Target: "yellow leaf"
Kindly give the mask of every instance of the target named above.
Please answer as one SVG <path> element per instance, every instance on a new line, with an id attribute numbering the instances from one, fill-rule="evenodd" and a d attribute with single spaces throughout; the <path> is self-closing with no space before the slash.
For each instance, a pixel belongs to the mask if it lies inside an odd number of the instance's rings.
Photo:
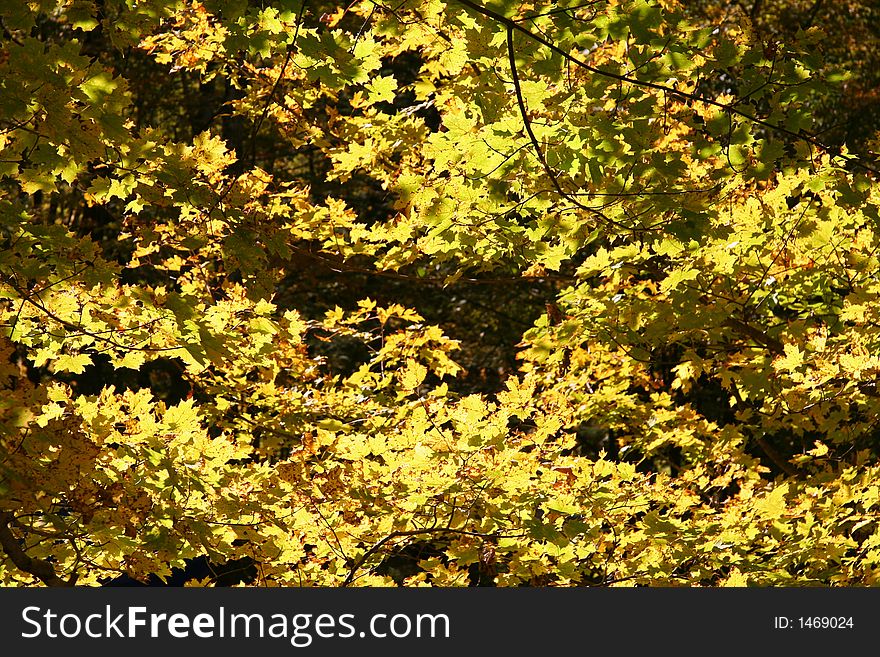
<path id="1" fill-rule="evenodd" d="M 372 80 L 367 86 L 369 92 L 368 99 L 369 103 L 386 102 L 392 102 L 395 97 L 395 91 L 397 88 L 397 82 L 393 76 L 382 76 Z"/>
<path id="2" fill-rule="evenodd" d="M 748 586 L 748 579 L 738 568 L 734 567 L 726 579 L 721 584 L 722 587 L 743 587 Z"/>
<path id="3" fill-rule="evenodd" d="M 662 292 L 667 293 L 676 288 L 682 283 L 688 281 L 696 279 L 699 273 L 697 269 L 675 269 L 668 277 L 661 282 L 660 288 Z"/>
<path id="4" fill-rule="evenodd" d="M 814 441 L 815 448 L 806 452 L 809 454 L 816 457 L 820 457 L 824 456 L 828 454 L 829 450 L 828 446 L 823 443 L 819 441 Z"/>
<path id="5" fill-rule="evenodd" d="M 179 404 L 168 408 L 162 419 L 163 424 L 176 433 L 180 434 L 191 433 L 200 429 L 200 422 L 197 410 L 194 406 L 194 400 L 189 399 L 180 402 Z"/>
<path id="6" fill-rule="evenodd" d="M 111 362 L 115 368 L 129 368 L 137 370 L 146 361 L 146 356 L 144 352 L 140 350 L 133 350 L 125 353 L 124 357 L 118 358 L 111 358 Z"/>
<path id="7" fill-rule="evenodd" d="M 402 389 L 408 391 L 413 391 L 423 382 L 427 373 L 427 368 L 423 365 L 411 359 L 409 359 L 400 375 L 400 384 Z"/>
<path id="8" fill-rule="evenodd" d="M 759 514 L 768 518 L 778 518 L 782 516 L 786 508 L 786 502 L 785 497 L 788 492 L 789 484 L 785 483 L 774 488 L 774 490 L 754 502 L 754 505 Z"/>
<path id="9" fill-rule="evenodd" d="M 57 403 L 53 402 L 43 406 L 41 415 L 36 418 L 36 423 L 41 427 L 45 427 L 53 419 L 63 417 L 64 411 L 64 407 Z"/>
<path id="10" fill-rule="evenodd" d="M 784 344 L 784 356 L 779 357 L 774 364 L 775 368 L 786 370 L 790 372 L 794 371 L 804 363 L 804 354 L 800 350 L 798 346 L 793 344 Z"/>
<path id="11" fill-rule="evenodd" d="M 92 364 L 91 357 L 87 354 L 79 354 L 73 355 L 67 354 L 63 354 L 55 361 L 54 368 L 54 372 L 70 372 L 76 374 L 80 374 L 84 371 L 85 367 Z"/>

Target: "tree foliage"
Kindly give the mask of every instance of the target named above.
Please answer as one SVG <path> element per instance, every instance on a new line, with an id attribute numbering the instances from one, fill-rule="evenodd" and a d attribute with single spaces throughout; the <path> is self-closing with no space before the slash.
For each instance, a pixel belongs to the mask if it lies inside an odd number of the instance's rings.
<path id="1" fill-rule="evenodd" d="M 749 2 L 721 2 L 717 0 L 687 0 L 683 3 L 690 16 L 701 24 L 711 24 L 720 29 L 739 29 L 744 25 L 771 50 L 813 27 L 821 27 L 823 32 L 821 47 L 805 50 L 801 55 L 820 63 L 825 77 L 836 80 L 837 84 L 815 99 L 817 103 L 813 131 L 821 133 L 825 143 L 846 145 L 856 152 L 877 151 L 876 133 L 880 120 L 880 99 L 877 94 L 880 66 L 877 53 L 880 42 L 880 7 L 869 0 L 850 0 L 835 2 L 824 0 L 798 0 L 783 2 L 776 0 L 753 0 Z"/>
<path id="2" fill-rule="evenodd" d="M 166 577 L 192 559 L 254 564 L 254 583 L 267 586 L 664 585 L 873 585 L 880 565 L 880 435 L 880 279 L 877 166 L 866 147 L 855 153 L 815 132 L 842 79 L 815 52 L 826 36 L 815 24 L 770 43 L 747 15 L 719 29 L 672 0 L 598 0 L 564 3 L 405 0 L 398 4 L 220 0 L 3 0 L 0 73 L 0 581 L 8 585 L 95 585 L 118 576 Z"/>

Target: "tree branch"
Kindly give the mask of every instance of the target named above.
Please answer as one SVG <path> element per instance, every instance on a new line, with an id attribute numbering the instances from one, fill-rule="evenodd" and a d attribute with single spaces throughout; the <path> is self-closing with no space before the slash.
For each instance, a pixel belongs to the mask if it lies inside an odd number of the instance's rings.
<path id="1" fill-rule="evenodd" d="M 767 349 L 775 355 L 784 355 L 784 348 L 782 343 L 776 339 L 740 320 L 732 317 L 729 317 L 722 322 L 722 325 L 732 328 L 735 332 L 741 336 L 750 338 L 763 347 Z"/>
<path id="2" fill-rule="evenodd" d="M 597 209 L 584 205 L 563 190 L 556 174 L 549 165 L 538 141 L 533 131 L 523 98 L 516 61 L 514 47 L 514 32 L 512 27 L 508 26 L 507 33 L 507 40 L 508 58 L 517 102 L 525 130 L 532 144 L 536 155 L 545 172 L 550 179 L 551 183 L 560 196 L 573 203 L 580 208 L 595 215 L 605 222 L 619 227 L 619 225 Z"/>
<path id="3" fill-rule="evenodd" d="M 68 580 L 64 580 L 57 575 L 52 565 L 46 561 L 28 556 L 22 548 L 19 542 L 10 529 L 10 524 L 14 522 L 14 515 L 9 512 L 0 512 L 0 547 L 18 569 L 37 578 L 47 586 L 58 587 L 69 587 L 74 585 L 76 580 L 76 573 Z"/>
<path id="4" fill-rule="evenodd" d="M 803 473 L 788 461 L 760 435 L 753 435 L 755 441 L 768 458 L 782 471 L 792 477 L 799 478 L 803 478 Z M 733 383 L 732 388 L 737 410 L 745 410 L 747 405 L 740 394 L 737 386 Z"/>
<path id="5" fill-rule="evenodd" d="M 567 61 L 593 74 L 637 87 L 662 91 L 679 100 L 698 103 L 717 108 L 780 134 L 783 134 L 809 144 L 833 156 L 838 157 L 857 165 L 870 172 L 880 175 L 880 169 L 874 164 L 869 164 L 857 156 L 843 155 L 835 148 L 824 144 L 814 136 L 802 131 L 795 131 L 759 118 L 735 107 L 736 103 L 723 103 L 697 94 L 684 91 L 659 83 L 641 80 L 624 75 L 602 70 L 571 54 L 540 34 L 533 32 L 512 19 L 470 0 L 454 0 L 462 5 L 505 26 L 509 30 L 514 30 L 519 32 L 563 57 Z"/>
<path id="6" fill-rule="evenodd" d="M 347 587 L 354 581 L 356 573 L 366 562 L 371 557 L 375 554 L 387 543 L 397 538 L 423 535 L 448 534 L 461 535 L 494 540 L 505 536 L 498 533 L 491 533 L 489 534 L 449 528 L 437 527 L 414 530 L 396 531 L 392 532 L 380 540 L 362 555 L 354 564 L 351 568 L 348 575 L 341 585 L 343 587 Z"/>

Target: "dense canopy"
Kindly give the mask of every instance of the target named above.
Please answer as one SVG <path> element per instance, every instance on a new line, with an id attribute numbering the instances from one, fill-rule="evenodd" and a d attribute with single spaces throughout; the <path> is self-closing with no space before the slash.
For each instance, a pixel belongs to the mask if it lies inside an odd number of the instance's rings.
<path id="1" fill-rule="evenodd" d="M 607 0 L 540 2 L 408 0 L 343 4 L 305 0 L 0 0 L 0 584 L 97 585 L 125 578 L 156 581 L 203 564 L 192 585 L 347 586 L 875 585 L 880 571 L 880 231 L 875 84 L 878 17 L 872 3 Z"/>

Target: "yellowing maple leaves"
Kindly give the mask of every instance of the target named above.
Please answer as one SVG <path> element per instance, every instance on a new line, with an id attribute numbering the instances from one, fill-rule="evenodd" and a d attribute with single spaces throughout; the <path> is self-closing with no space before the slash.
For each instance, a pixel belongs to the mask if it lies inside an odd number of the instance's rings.
<path id="1" fill-rule="evenodd" d="M 92 360 L 89 354 L 61 354 L 54 362 L 54 369 L 58 372 L 70 372 L 76 374 L 81 374 L 84 370 L 86 366 L 92 364 Z"/>
<path id="2" fill-rule="evenodd" d="M 257 585 L 357 585 L 574 585 L 689 584 L 703 585 L 876 584 L 880 554 L 873 522 L 880 501 L 876 441 L 880 334 L 876 182 L 802 134 L 820 88 L 793 45 L 784 59 L 768 60 L 746 32 L 691 29 L 672 3 L 628 0 L 569 9 L 534 5 L 516 26 L 515 52 L 506 50 L 510 26 L 480 5 L 437 1 L 387 8 L 363 4 L 321 10 L 193 2 L 121 5 L 112 25 L 86 8 L 59 7 L 36 32 L 29 6 L 10 21 L 0 63 L 0 508 L 14 515 L 10 530 L 63 578 L 94 585 L 109 575 L 164 576 L 190 558 L 207 555 L 217 563 L 246 557 L 259 565 Z M 463 285 L 520 286 L 522 307 L 483 308 L 524 326 L 517 359 L 494 390 L 469 388 L 482 362 L 467 361 L 455 319 L 436 313 Z M 98 25 L 109 35 L 94 63 L 68 27 Z M 31 584 L 35 576 L 0 553 L 0 583 Z M 415 549 L 429 556 L 400 571 L 389 557 Z M 551 306 L 560 317 L 526 316 L 526 308 Z M 739 84 L 718 90 L 709 83 L 734 76 Z"/>
<path id="3" fill-rule="evenodd" d="M 184 69 L 205 71 L 212 60 L 225 54 L 224 42 L 228 33 L 227 28 L 210 14 L 202 3 L 195 1 L 184 3 L 183 8 L 176 11 L 173 25 L 175 29 L 148 36 L 141 41 L 139 47 L 156 58 L 158 64 L 173 64 L 172 71 Z M 260 25 L 265 29 L 268 22 L 270 28 L 278 24 L 277 34 L 281 26 L 275 21 L 271 21 L 271 16 L 267 16 L 268 20 L 263 20 Z"/>

